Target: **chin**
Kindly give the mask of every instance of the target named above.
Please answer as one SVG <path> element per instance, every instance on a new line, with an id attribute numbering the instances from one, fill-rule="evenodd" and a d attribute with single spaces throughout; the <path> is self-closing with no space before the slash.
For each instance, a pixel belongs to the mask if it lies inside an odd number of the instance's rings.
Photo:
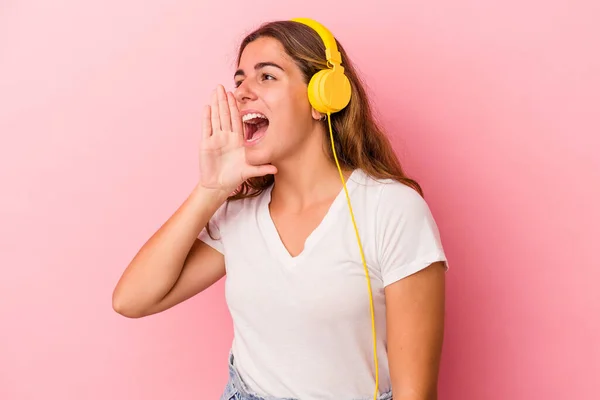
<path id="1" fill-rule="evenodd" d="M 245 152 L 246 158 L 246 162 L 251 165 L 256 166 L 264 165 L 271 163 L 271 158 L 264 151 L 264 149 L 246 148 Z"/>

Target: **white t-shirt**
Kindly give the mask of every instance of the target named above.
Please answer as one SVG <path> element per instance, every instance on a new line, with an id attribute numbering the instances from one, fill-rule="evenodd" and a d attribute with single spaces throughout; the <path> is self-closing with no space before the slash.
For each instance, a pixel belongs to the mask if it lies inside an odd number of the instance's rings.
<path id="1" fill-rule="evenodd" d="M 369 398 L 373 393 L 375 382 L 371 320 L 368 286 L 345 193 L 341 190 L 322 221 L 306 240 L 304 250 L 296 257 L 292 257 L 283 245 L 269 212 L 271 187 L 257 197 L 234 201 L 222 206 L 211 219 L 211 231 L 218 240 L 212 240 L 203 229 L 199 238 L 225 255 L 226 267 L 225 295 L 235 328 L 232 350 L 241 378 L 259 395 L 305 399 L 334 399 Z M 391 180 L 374 180 L 359 169 L 354 171 L 346 183 L 370 275 L 374 302 L 381 393 L 391 388 L 386 347 L 386 329 L 384 287 L 424 268 L 435 261 L 446 261 L 437 227 L 425 201 L 414 189 Z"/>

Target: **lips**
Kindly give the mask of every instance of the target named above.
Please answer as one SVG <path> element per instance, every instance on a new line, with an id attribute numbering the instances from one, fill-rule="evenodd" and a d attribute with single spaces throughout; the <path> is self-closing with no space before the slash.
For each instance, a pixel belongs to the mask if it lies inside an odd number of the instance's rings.
<path id="1" fill-rule="evenodd" d="M 244 124 L 244 137 L 246 142 L 251 143 L 255 142 L 265 135 L 269 124 L 268 118 L 263 114 L 254 110 L 249 112 L 245 112 L 242 116 L 242 120 Z"/>

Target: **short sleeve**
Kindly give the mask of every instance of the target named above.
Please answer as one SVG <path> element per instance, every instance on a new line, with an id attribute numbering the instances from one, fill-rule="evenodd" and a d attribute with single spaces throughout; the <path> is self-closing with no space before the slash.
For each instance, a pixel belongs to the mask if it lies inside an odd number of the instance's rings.
<path id="1" fill-rule="evenodd" d="M 449 268 L 441 241 L 439 232 L 429 207 L 423 197 L 413 189 L 397 182 L 384 184 L 381 192 L 376 213 L 376 242 L 379 264 L 384 287 L 406 277 L 424 268 L 437 261 L 444 261 L 446 269 Z"/>
<path id="2" fill-rule="evenodd" d="M 224 222 L 225 207 L 227 206 L 227 201 L 214 213 L 210 220 L 208 224 L 210 228 L 210 236 L 205 226 L 199 234 L 198 239 L 202 241 L 215 249 L 224 255 L 224 247 L 222 237 L 222 225 Z"/>

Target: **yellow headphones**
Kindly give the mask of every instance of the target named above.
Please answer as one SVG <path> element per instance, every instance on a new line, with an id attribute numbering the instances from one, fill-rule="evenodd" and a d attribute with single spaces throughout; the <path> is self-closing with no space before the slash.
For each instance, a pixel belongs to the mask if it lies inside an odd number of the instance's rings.
<path id="1" fill-rule="evenodd" d="M 297 18 L 292 20 L 306 25 L 314 29 L 320 36 L 326 48 L 326 57 L 329 68 L 320 71 L 313 76 L 310 81 L 308 87 L 308 95 L 311 105 L 318 111 L 325 114 L 338 112 L 347 106 L 351 97 L 351 86 L 348 78 L 344 73 L 344 68 L 341 64 L 342 62 L 341 55 L 337 48 L 336 40 L 329 30 L 319 23 L 313 20 L 306 18 Z"/>
<path id="2" fill-rule="evenodd" d="M 343 185 L 356 235 L 366 277 L 370 299 L 375 372 L 375 386 L 374 399 L 377 400 L 379 380 L 377 352 L 375 322 L 372 290 L 367 266 L 345 181 L 336 153 L 331 123 L 331 115 L 345 108 L 351 100 L 351 88 L 350 81 L 344 73 L 344 67 L 341 65 L 342 61 L 341 54 L 338 50 L 335 38 L 328 29 L 321 24 L 311 19 L 305 18 L 296 18 L 291 20 L 311 27 L 318 33 L 325 46 L 327 63 L 329 68 L 321 70 L 311 77 L 308 87 L 308 96 L 310 103 L 314 109 L 322 113 L 327 114 L 332 148 L 335 160 Z"/>

